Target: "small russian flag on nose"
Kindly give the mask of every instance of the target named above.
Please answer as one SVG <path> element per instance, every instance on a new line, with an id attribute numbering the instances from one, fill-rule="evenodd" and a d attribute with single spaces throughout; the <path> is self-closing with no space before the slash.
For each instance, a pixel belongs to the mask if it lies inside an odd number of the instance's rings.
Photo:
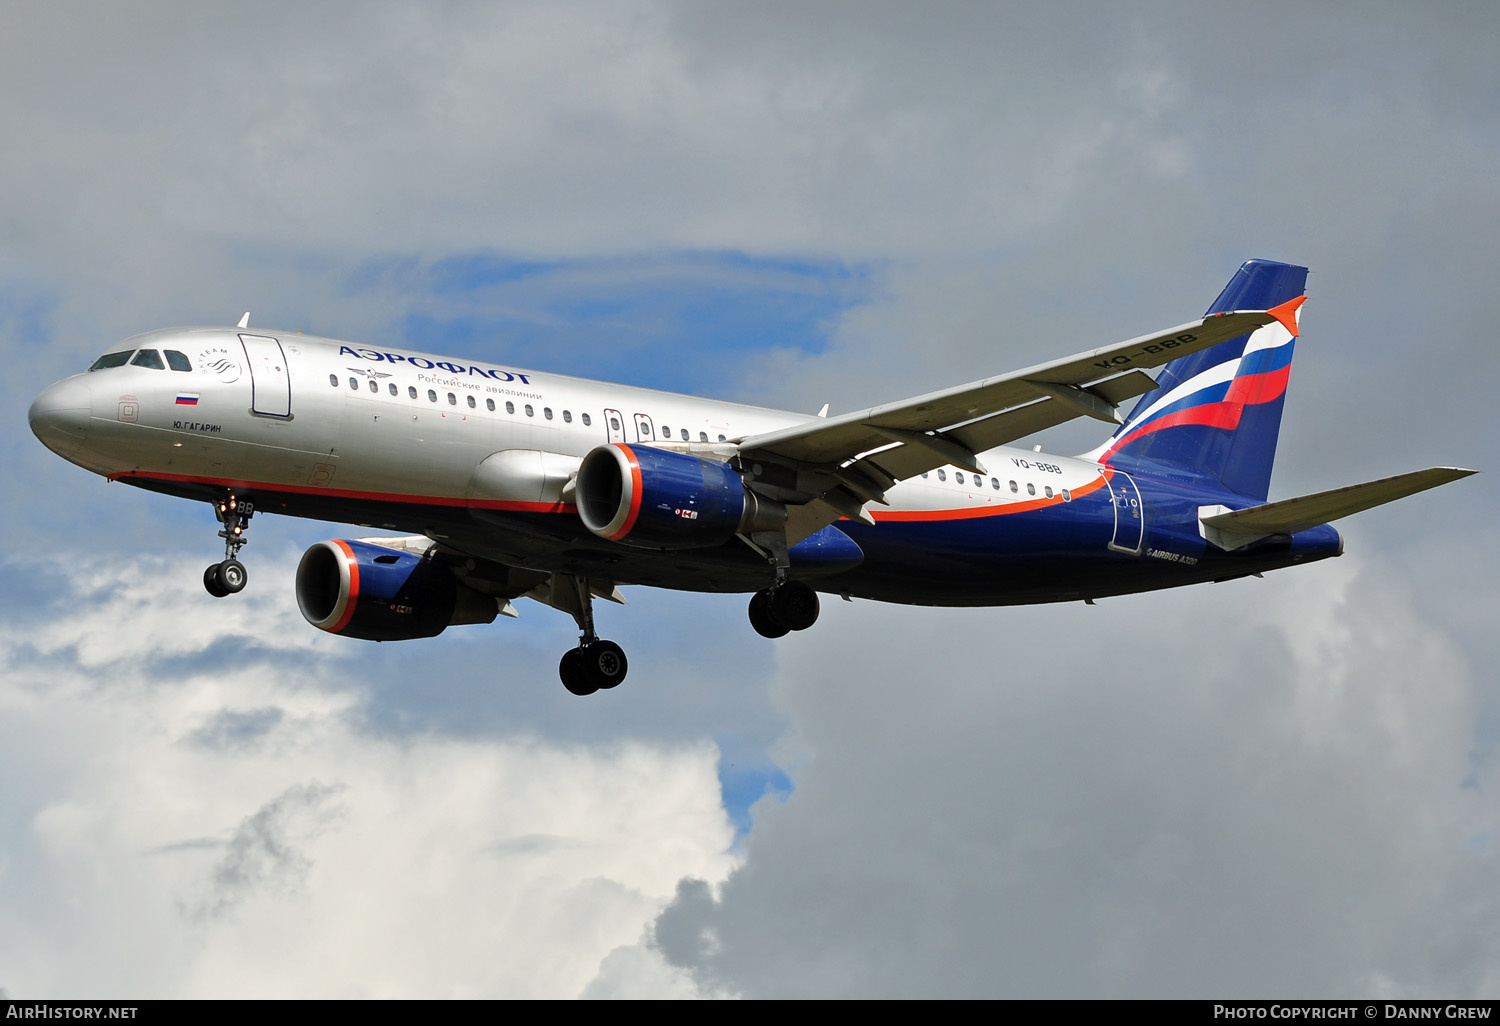
<path id="1" fill-rule="evenodd" d="M 181 394 L 176 397 L 175 404 L 178 405 L 193 406 L 197 405 L 200 397 L 196 394 Z"/>

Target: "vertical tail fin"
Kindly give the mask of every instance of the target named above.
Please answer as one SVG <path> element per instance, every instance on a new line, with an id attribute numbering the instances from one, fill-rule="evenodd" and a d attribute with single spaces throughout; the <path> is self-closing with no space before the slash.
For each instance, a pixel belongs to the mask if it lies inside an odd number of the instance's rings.
<path id="1" fill-rule="evenodd" d="M 1263 501 L 1267 496 L 1307 273 L 1306 267 L 1253 259 L 1242 266 L 1207 312 L 1211 314 L 1237 310 L 1267 310 L 1277 314 L 1278 320 L 1244 336 L 1168 363 L 1157 380 L 1157 388 L 1141 397 L 1127 419 L 1106 444 L 1090 456 L 1096 460 L 1126 466 L 1141 460 L 1206 477 L 1233 492 Z"/>

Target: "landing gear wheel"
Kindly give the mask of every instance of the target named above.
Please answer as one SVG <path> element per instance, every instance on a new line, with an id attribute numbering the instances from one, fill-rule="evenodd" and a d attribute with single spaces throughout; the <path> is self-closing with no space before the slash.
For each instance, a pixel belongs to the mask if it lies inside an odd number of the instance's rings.
<path id="1" fill-rule="evenodd" d="M 769 596 L 769 610 L 773 619 L 794 632 L 807 629 L 815 623 L 820 611 L 819 599 L 812 587 L 802 581 L 786 581 Z"/>
<path id="2" fill-rule="evenodd" d="M 204 570 L 203 581 L 204 587 L 209 594 L 216 598 L 226 597 L 229 593 L 222 583 L 219 576 L 220 564 L 211 564 Z"/>
<path id="3" fill-rule="evenodd" d="M 231 491 L 226 491 L 221 500 L 214 504 L 215 516 L 224 528 L 217 533 L 225 541 L 224 560 L 205 569 L 204 578 L 205 589 L 216 598 L 236 594 L 245 588 L 248 578 L 246 567 L 237 558 L 238 553 L 248 540 L 243 536 L 254 511 L 254 504 L 241 498 Z"/>
<path id="4" fill-rule="evenodd" d="M 566 690 L 575 695 L 584 696 L 592 694 L 598 690 L 598 685 L 589 680 L 583 658 L 582 649 L 570 649 L 563 655 L 559 665 L 559 675 Z"/>
<path id="5" fill-rule="evenodd" d="M 762 636 L 771 639 L 779 638 L 790 632 L 789 628 L 781 624 L 772 617 L 767 592 L 757 592 L 752 597 L 749 604 L 749 619 L 754 630 Z"/>
<path id="6" fill-rule="evenodd" d="M 610 689 L 619 685 L 625 678 L 628 668 L 628 661 L 621 647 L 612 641 L 596 640 L 591 644 L 584 646 L 577 650 L 582 655 L 582 662 L 586 669 L 588 679 L 599 689 Z"/>
<path id="7" fill-rule="evenodd" d="M 248 573 L 244 565 L 234 558 L 229 558 L 220 563 L 215 568 L 219 584 L 224 589 L 226 594 L 237 594 L 245 588 L 248 580 Z"/>

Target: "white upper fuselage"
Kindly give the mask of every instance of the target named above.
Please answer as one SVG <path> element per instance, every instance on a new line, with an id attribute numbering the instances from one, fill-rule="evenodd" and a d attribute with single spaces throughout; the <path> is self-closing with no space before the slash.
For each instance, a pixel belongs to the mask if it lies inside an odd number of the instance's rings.
<path id="1" fill-rule="evenodd" d="M 738 439 L 815 420 L 813 416 L 385 347 L 374 347 L 292 333 L 220 328 L 183 328 L 150 332 L 128 339 L 112 350 L 139 361 L 82 374 L 58 383 L 36 399 L 32 422 L 56 420 L 49 446 L 74 462 L 109 477 L 138 474 L 240 487 L 270 486 L 286 490 L 506 508 L 554 508 L 566 474 L 566 459 L 551 494 L 512 494 L 513 480 L 474 473 L 490 455 L 507 450 L 536 451 L 576 460 L 603 443 L 645 444 L 724 459 L 734 455 Z M 872 513 L 980 508 L 1009 503 L 1044 504 L 1103 481 L 1098 463 L 1003 447 L 982 454 L 984 477 L 949 466 L 903 482 L 887 492 L 890 507 L 873 506 Z M 192 366 L 185 372 L 141 357 L 144 352 L 184 354 Z"/>

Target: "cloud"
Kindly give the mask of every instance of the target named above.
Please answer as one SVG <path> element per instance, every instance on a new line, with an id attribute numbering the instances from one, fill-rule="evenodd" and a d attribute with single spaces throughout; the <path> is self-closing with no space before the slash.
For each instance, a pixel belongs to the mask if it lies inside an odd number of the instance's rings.
<path id="1" fill-rule="evenodd" d="M 196 579 L 218 548 L 206 509 L 94 480 L 36 446 L 20 417 L 34 393 L 131 333 L 171 323 L 253 322 L 396 345 L 434 332 L 459 355 L 521 354 L 537 367 L 835 413 L 1031 364 L 1195 317 L 1246 256 L 1296 260 L 1314 268 L 1273 493 L 1287 496 L 1442 462 L 1486 467 L 1493 347 L 1497 13 L 1492 7 L 1099 5 L 639 4 L 256 7 L 187 13 L 168 5 L 25 7 L 0 38 L 0 358 L 6 492 L 0 496 L 0 807 L 4 988 L 12 993 L 517 995 L 1415 993 L 1494 992 L 1491 771 L 1496 725 L 1492 474 L 1349 520 L 1349 557 L 1292 575 L 1074 608 L 937 611 L 828 602 L 817 630 L 769 645 L 746 630 L 742 598 L 637 592 L 600 614 L 633 659 L 630 685 L 580 705 L 556 687 L 556 659 L 575 634 L 566 617 L 528 605 L 523 619 L 406 645 L 362 646 L 308 629 L 289 598 L 297 550 L 348 529 L 260 517 L 252 530 L 251 589 L 232 603 L 211 603 Z M 1084 451 L 1100 439 L 1092 421 L 1043 438 L 1050 451 Z"/>
<path id="2" fill-rule="evenodd" d="M 613 950 L 634 944 L 685 874 L 719 879 L 730 869 L 733 829 L 722 807 L 713 744 L 629 742 L 590 746 L 521 735 L 463 741 L 432 734 L 383 739 L 361 732 L 363 695 L 314 631 L 273 629 L 293 604 L 286 593 L 252 597 L 226 619 L 253 618 L 260 641 L 228 672 L 210 662 L 223 628 L 190 611 L 199 597 L 152 583 L 190 569 L 148 560 L 49 569 L 64 594 L 99 585 L 111 601 L 70 604 L 38 633 L 0 626 L 0 781 L 8 816 L 3 871 L 10 900 L 0 921 L 0 960 L 8 966 L 6 986 L 36 996 L 571 996 L 588 988 Z M 163 680 L 154 670 L 168 654 L 184 661 L 182 671 Z M 664 964 L 656 975 L 669 993 L 682 989 Z"/>
<path id="3" fill-rule="evenodd" d="M 818 644 L 786 649 L 775 687 L 812 759 L 797 772 L 794 799 L 761 807 L 742 865 L 721 887 L 685 880 L 655 926 L 654 947 L 709 988 L 752 996 L 1247 997 L 1281 993 L 1481 994 L 1500 962 L 1488 930 L 1496 798 L 1472 778 L 1477 706 L 1493 698 L 1452 638 L 1419 609 L 1386 564 L 1346 559 L 1257 581 L 1054 608 L 924 614 L 863 604 L 832 613 Z"/>

